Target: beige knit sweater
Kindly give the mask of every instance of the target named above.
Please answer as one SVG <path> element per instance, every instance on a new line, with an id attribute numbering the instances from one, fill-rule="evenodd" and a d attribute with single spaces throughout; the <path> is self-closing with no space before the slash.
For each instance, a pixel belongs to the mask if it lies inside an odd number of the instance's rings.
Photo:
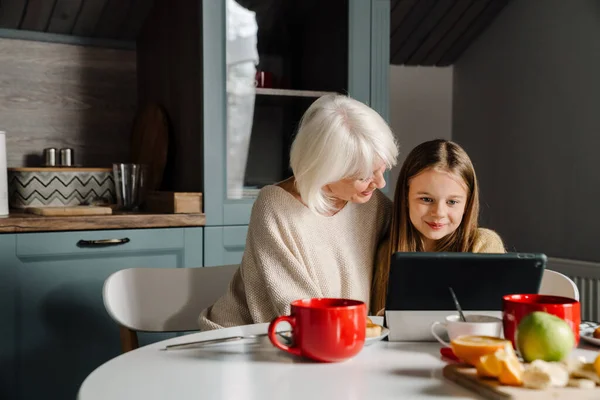
<path id="1" fill-rule="evenodd" d="M 279 186 L 266 186 L 260 192 L 253 206 L 244 255 L 239 269 L 235 274 L 226 293 L 210 307 L 202 311 L 198 321 L 201 331 L 254 323 L 269 322 L 278 316 L 290 313 L 290 303 L 296 299 L 319 297 L 342 297 L 364 301 L 368 308 L 374 261 L 378 243 L 388 228 L 391 210 L 391 201 L 377 189 L 372 198 L 365 204 L 349 203 L 335 215 L 327 217 L 315 214 L 289 193 Z"/>
<path id="2" fill-rule="evenodd" d="M 473 245 L 473 253 L 506 253 L 506 249 L 500 236 L 494 231 L 489 229 L 483 228 L 478 228 L 478 234 L 474 244 Z"/>

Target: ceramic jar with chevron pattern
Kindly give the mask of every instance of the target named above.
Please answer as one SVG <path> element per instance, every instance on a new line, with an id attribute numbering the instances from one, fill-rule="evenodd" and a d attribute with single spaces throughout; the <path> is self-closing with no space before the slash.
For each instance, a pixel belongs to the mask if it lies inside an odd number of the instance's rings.
<path id="1" fill-rule="evenodd" d="M 74 206 L 82 204 L 101 203 L 115 204 L 115 188 L 112 168 L 95 168 L 51 167 L 41 168 L 8 168 L 8 186 L 10 207 L 17 208 L 48 206 Z"/>

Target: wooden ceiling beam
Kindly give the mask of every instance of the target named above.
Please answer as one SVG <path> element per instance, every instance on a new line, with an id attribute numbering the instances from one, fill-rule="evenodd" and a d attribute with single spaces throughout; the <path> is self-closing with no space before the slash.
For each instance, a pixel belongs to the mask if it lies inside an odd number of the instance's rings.
<path id="1" fill-rule="evenodd" d="M 438 62 L 436 66 L 448 66 L 454 63 L 462 54 L 479 36 L 492 22 L 503 8 L 508 4 L 508 0 L 493 0 L 477 19 L 446 52 Z"/>
<path id="2" fill-rule="evenodd" d="M 56 1 L 57 0 L 28 0 L 27 6 L 23 20 L 20 26 L 20 29 L 34 31 L 45 32 L 48 26 Z"/>
<path id="3" fill-rule="evenodd" d="M 417 0 L 397 0 L 393 5 L 391 9 L 390 22 L 390 43 L 393 47 L 395 41 L 396 30 L 397 31 L 407 19 L 407 16 L 410 14 L 411 10 L 416 4 Z"/>
<path id="4" fill-rule="evenodd" d="M 2 0 L 0 3 L 0 28 L 9 29 L 18 29 L 24 16 L 27 2 L 27 0 Z"/>
<path id="5" fill-rule="evenodd" d="M 72 32 L 73 35 L 87 37 L 92 37 L 94 33 L 99 20 L 107 4 L 107 0 L 85 0 L 79 13 Z"/>
<path id="6" fill-rule="evenodd" d="M 409 14 L 406 16 L 402 22 L 397 24 L 393 35 L 392 36 L 390 41 L 391 45 L 390 54 L 396 54 L 406 42 L 411 35 L 434 8 L 437 0 L 419 0 L 411 9 Z"/>
<path id="7" fill-rule="evenodd" d="M 129 10 L 132 4 L 130 0 L 108 0 L 108 1 L 97 24 L 94 32 L 94 36 L 99 38 L 118 39 L 122 27 L 127 18 Z"/>
<path id="8" fill-rule="evenodd" d="M 424 63 L 428 65 L 437 65 L 437 64 L 441 58 L 446 52 L 469 27 L 479 16 L 492 0 L 475 0 L 472 4 L 456 23 L 454 27 L 449 31 L 424 60 Z"/>
<path id="9" fill-rule="evenodd" d="M 84 0 L 57 0 L 55 7 L 51 16 L 47 31 L 51 33 L 62 34 L 70 34 L 73 29 Z"/>
<path id="10" fill-rule="evenodd" d="M 154 3 L 153 0 L 131 0 L 131 6 L 128 14 L 120 29 L 119 38 L 128 41 L 135 41 L 140 33 L 143 26 L 150 13 Z"/>
<path id="11" fill-rule="evenodd" d="M 396 51 L 391 53 L 391 59 L 393 64 L 404 64 L 425 40 L 446 14 L 455 4 L 455 0 L 437 0 L 434 6 L 413 32 L 409 36 L 405 43 Z"/>
<path id="12" fill-rule="evenodd" d="M 427 56 L 444 37 L 453 27 L 457 21 L 471 5 L 474 0 L 456 0 L 454 6 L 447 12 L 439 23 L 435 27 L 426 39 L 410 57 L 404 65 L 425 65 L 424 61 Z"/>

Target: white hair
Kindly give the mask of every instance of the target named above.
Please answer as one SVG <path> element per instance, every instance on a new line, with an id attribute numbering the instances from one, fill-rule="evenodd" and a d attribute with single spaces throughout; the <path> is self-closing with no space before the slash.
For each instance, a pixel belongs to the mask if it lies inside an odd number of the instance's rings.
<path id="1" fill-rule="evenodd" d="M 376 163 L 383 162 L 388 169 L 397 164 L 398 148 L 394 135 L 385 120 L 373 109 L 359 101 L 343 95 L 325 95 L 316 100 L 306 111 L 302 117 L 298 131 L 291 148 L 290 165 L 294 175 L 297 189 L 304 203 L 313 211 L 320 214 L 325 214 L 333 210 L 333 199 L 324 192 L 323 187 L 346 178 L 366 179 L 371 177 Z"/>

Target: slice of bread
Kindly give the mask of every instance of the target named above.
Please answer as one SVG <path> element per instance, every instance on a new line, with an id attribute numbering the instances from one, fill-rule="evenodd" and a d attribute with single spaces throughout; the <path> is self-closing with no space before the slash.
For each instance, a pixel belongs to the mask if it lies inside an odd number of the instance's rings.
<path id="1" fill-rule="evenodd" d="M 381 335 L 382 331 L 382 327 L 379 325 L 371 323 L 367 323 L 366 332 L 366 337 L 368 338 L 377 337 Z"/>

